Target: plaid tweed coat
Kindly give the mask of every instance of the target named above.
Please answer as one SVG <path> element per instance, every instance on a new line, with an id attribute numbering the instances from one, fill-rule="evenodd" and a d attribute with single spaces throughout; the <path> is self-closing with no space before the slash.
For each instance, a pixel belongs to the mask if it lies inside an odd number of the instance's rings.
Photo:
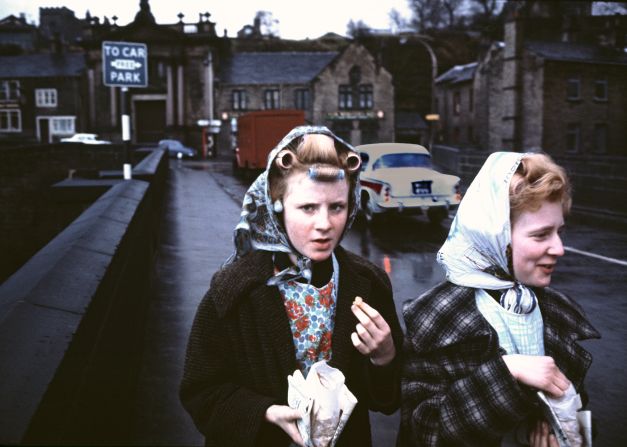
<path id="1" fill-rule="evenodd" d="M 475 289 L 444 282 L 404 305 L 403 315 L 407 329 L 403 352 L 401 422 L 398 445 L 425 446 L 488 446 L 499 445 L 503 435 L 515 427 L 518 422 L 533 415 L 536 411 L 534 391 L 513 378 L 501 357 L 506 353 L 499 345 L 497 333 L 484 318 L 476 307 L 474 295 Z M 536 290 L 544 324 L 545 354 L 554 358 L 557 365 L 581 394 L 585 375 L 592 361 L 592 356 L 575 341 L 601 337 L 587 320 L 581 308 L 566 296 L 551 289 Z"/>
<path id="2" fill-rule="evenodd" d="M 295 350 L 288 318 L 278 288 L 265 284 L 273 274 L 272 253 L 264 251 L 252 251 L 214 274 L 209 290 L 199 306 L 189 339 L 180 394 L 183 405 L 191 415 L 197 427 L 205 436 L 206 445 L 225 447 L 268 446 L 274 447 L 287 446 L 291 441 L 280 428 L 264 421 L 265 410 L 272 404 L 287 405 L 287 377 L 297 369 Z M 336 446 L 367 446 L 372 445 L 368 409 L 389 414 L 394 412 L 400 404 L 400 359 L 403 335 L 393 302 L 391 285 L 385 272 L 363 258 L 337 247 L 335 253 L 340 267 L 338 297 L 332 341 L 332 360 L 328 363 L 344 372 L 347 386 L 359 400 Z M 358 321 L 349 308 L 357 295 L 380 312 L 390 327 L 397 352 L 396 360 L 384 367 L 376 367 L 353 347 L 350 337 Z"/>

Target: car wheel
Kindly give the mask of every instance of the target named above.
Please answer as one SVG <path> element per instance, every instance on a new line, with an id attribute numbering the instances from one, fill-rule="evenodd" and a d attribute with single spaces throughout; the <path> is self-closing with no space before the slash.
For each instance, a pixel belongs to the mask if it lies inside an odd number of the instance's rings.
<path id="1" fill-rule="evenodd" d="M 440 207 L 433 207 L 428 209 L 427 216 L 430 222 L 435 225 L 439 225 L 448 215 L 446 208 Z"/>

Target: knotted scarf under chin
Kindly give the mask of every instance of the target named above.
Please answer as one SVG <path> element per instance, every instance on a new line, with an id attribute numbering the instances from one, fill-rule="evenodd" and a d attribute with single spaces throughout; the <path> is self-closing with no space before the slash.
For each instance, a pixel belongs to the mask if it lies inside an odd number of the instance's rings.
<path id="1" fill-rule="evenodd" d="M 537 305 L 537 298 L 533 290 L 526 286 L 516 282 L 514 286 L 501 292 L 499 303 L 505 310 L 519 314 L 527 314 L 532 312 Z"/>
<path id="2" fill-rule="evenodd" d="M 304 280 L 305 283 L 310 283 L 312 276 L 312 261 L 308 258 L 298 256 L 296 265 L 292 265 L 282 270 L 267 280 L 266 284 L 269 286 L 273 286 L 290 281 Z"/>

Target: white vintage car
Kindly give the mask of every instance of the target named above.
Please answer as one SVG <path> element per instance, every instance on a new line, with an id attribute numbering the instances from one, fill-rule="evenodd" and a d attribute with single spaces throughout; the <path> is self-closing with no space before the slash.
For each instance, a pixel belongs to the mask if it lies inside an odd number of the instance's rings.
<path id="1" fill-rule="evenodd" d="M 103 140 L 99 139 L 97 135 L 92 133 L 77 133 L 69 137 L 65 138 L 61 138 L 61 143 L 71 143 L 94 144 L 98 145 L 103 144 L 111 144 L 111 141 Z"/>
<path id="2" fill-rule="evenodd" d="M 460 178 L 435 171 L 432 166 L 431 156 L 427 149 L 419 145 L 400 143 L 378 143 L 358 146 L 356 148 L 362 160 L 360 180 L 361 188 L 361 209 L 365 218 L 369 222 L 386 213 L 426 214 L 431 222 L 439 223 L 448 216 L 449 210 L 457 208 L 461 199 Z"/>

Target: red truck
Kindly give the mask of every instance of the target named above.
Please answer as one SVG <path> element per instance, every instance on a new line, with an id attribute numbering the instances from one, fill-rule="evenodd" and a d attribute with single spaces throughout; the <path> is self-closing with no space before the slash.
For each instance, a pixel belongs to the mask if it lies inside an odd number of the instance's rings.
<path id="1" fill-rule="evenodd" d="M 235 152 L 234 168 L 236 172 L 265 170 L 267 162 L 267 157 L 269 153 L 288 132 L 297 126 L 305 124 L 304 110 L 296 110 L 278 109 L 280 110 L 271 110 L 250 112 L 239 117 L 237 123 L 237 145 Z"/>

